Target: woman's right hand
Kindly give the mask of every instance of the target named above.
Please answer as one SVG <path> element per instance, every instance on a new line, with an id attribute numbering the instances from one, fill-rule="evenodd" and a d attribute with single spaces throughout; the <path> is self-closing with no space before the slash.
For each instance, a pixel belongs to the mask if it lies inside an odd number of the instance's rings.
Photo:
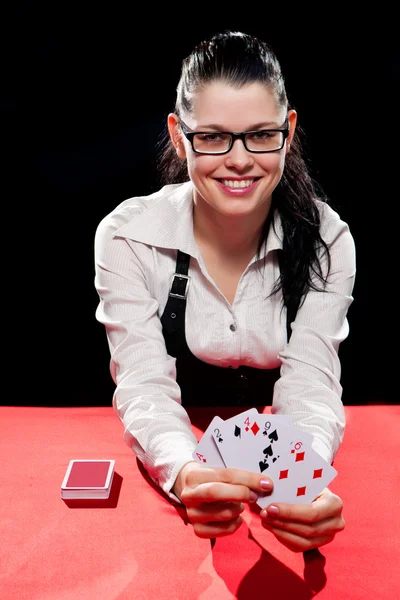
<path id="1" fill-rule="evenodd" d="M 232 468 L 212 468 L 204 467 L 195 462 L 189 462 L 180 470 L 172 491 L 182 502 L 186 506 L 188 519 L 193 525 L 195 534 L 201 538 L 216 538 L 234 533 L 240 526 L 243 520 L 241 514 L 245 507 L 245 503 L 255 502 L 260 493 L 272 491 L 273 485 L 272 480 L 259 474 Z"/>

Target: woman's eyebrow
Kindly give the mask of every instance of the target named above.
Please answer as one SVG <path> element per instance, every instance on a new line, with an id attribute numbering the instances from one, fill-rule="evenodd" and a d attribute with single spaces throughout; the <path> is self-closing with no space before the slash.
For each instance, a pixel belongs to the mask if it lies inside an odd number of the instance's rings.
<path id="1" fill-rule="evenodd" d="M 264 121 L 266 122 L 261 122 L 253 125 L 244 131 L 251 131 L 260 129 L 265 128 L 278 128 L 277 122 L 272 122 Z M 216 131 L 228 131 L 228 129 L 221 125 L 212 123 L 213 124 L 204 124 L 198 125 L 197 129 L 200 131 L 203 129 L 212 129 Z"/>

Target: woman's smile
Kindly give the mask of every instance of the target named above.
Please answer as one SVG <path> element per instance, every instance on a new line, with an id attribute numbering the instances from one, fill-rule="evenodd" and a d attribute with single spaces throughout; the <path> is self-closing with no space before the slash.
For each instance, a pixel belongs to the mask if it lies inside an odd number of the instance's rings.
<path id="1" fill-rule="evenodd" d="M 242 195 L 246 195 L 250 193 L 254 190 L 257 185 L 260 178 L 250 177 L 244 178 L 231 178 L 215 179 L 220 189 L 224 192 L 231 195 L 238 196 Z"/>

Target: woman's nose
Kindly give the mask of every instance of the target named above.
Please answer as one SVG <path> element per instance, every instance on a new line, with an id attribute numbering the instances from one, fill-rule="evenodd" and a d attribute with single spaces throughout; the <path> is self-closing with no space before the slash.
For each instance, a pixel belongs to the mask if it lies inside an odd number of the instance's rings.
<path id="1" fill-rule="evenodd" d="M 234 167 L 241 170 L 253 165 L 254 159 L 251 153 L 247 151 L 242 140 L 240 139 L 235 139 L 232 147 L 229 153 L 225 154 L 225 161 L 227 166 Z"/>

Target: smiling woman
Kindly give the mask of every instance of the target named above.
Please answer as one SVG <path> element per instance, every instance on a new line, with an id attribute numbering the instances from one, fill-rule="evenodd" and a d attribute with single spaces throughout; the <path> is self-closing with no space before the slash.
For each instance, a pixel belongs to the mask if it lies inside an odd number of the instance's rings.
<path id="1" fill-rule="evenodd" d="M 272 193 L 281 179 L 285 163 L 285 156 L 288 151 L 295 132 L 296 114 L 294 110 L 289 110 L 265 84 L 257 81 L 242 84 L 239 88 L 224 80 L 215 80 L 198 90 L 193 99 L 191 109 L 179 109 L 180 118 L 173 112 L 168 119 L 169 133 L 177 151 L 178 158 L 186 158 L 189 177 L 194 185 L 194 218 L 195 236 L 218 251 L 224 257 L 238 250 L 247 253 L 256 251 L 261 229 L 270 211 Z"/>
<path id="2" fill-rule="evenodd" d="M 339 345 L 348 335 L 347 311 L 352 302 L 355 269 L 354 241 L 347 224 L 331 209 L 307 171 L 298 137 L 297 114 L 288 101 L 279 62 L 268 44 L 244 33 L 227 31 L 199 44 L 183 62 L 174 111 L 168 115 L 159 166 L 165 185 L 153 195 L 129 198 L 116 207 L 98 226 L 95 242 L 96 288 L 100 297 L 96 318 L 105 325 L 111 356 L 111 373 L 116 385 L 112 404 L 125 429 L 124 438 L 157 484 L 175 501 L 184 503 L 197 536 L 211 538 L 232 533 L 240 526 L 244 502 L 252 501 L 255 492 L 271 489 L 273 482 L 254 473 L 235 469 L 205 469 L 193 461 L 192 454 L 197 444 L 186 408 L 192 405 L 272 405 L 272 412 L 291 416 L 294 425 L 313 435 L 313 448 L 327 461 L 332 462 L 342 441 L 346 422 L 341 399 Z M 292 550 L 303 550 L 327 544 L 344 525 L 341 500 L 327 489 L 312 504 L 271 507 L 261 513 L 266 528 Z"/>

